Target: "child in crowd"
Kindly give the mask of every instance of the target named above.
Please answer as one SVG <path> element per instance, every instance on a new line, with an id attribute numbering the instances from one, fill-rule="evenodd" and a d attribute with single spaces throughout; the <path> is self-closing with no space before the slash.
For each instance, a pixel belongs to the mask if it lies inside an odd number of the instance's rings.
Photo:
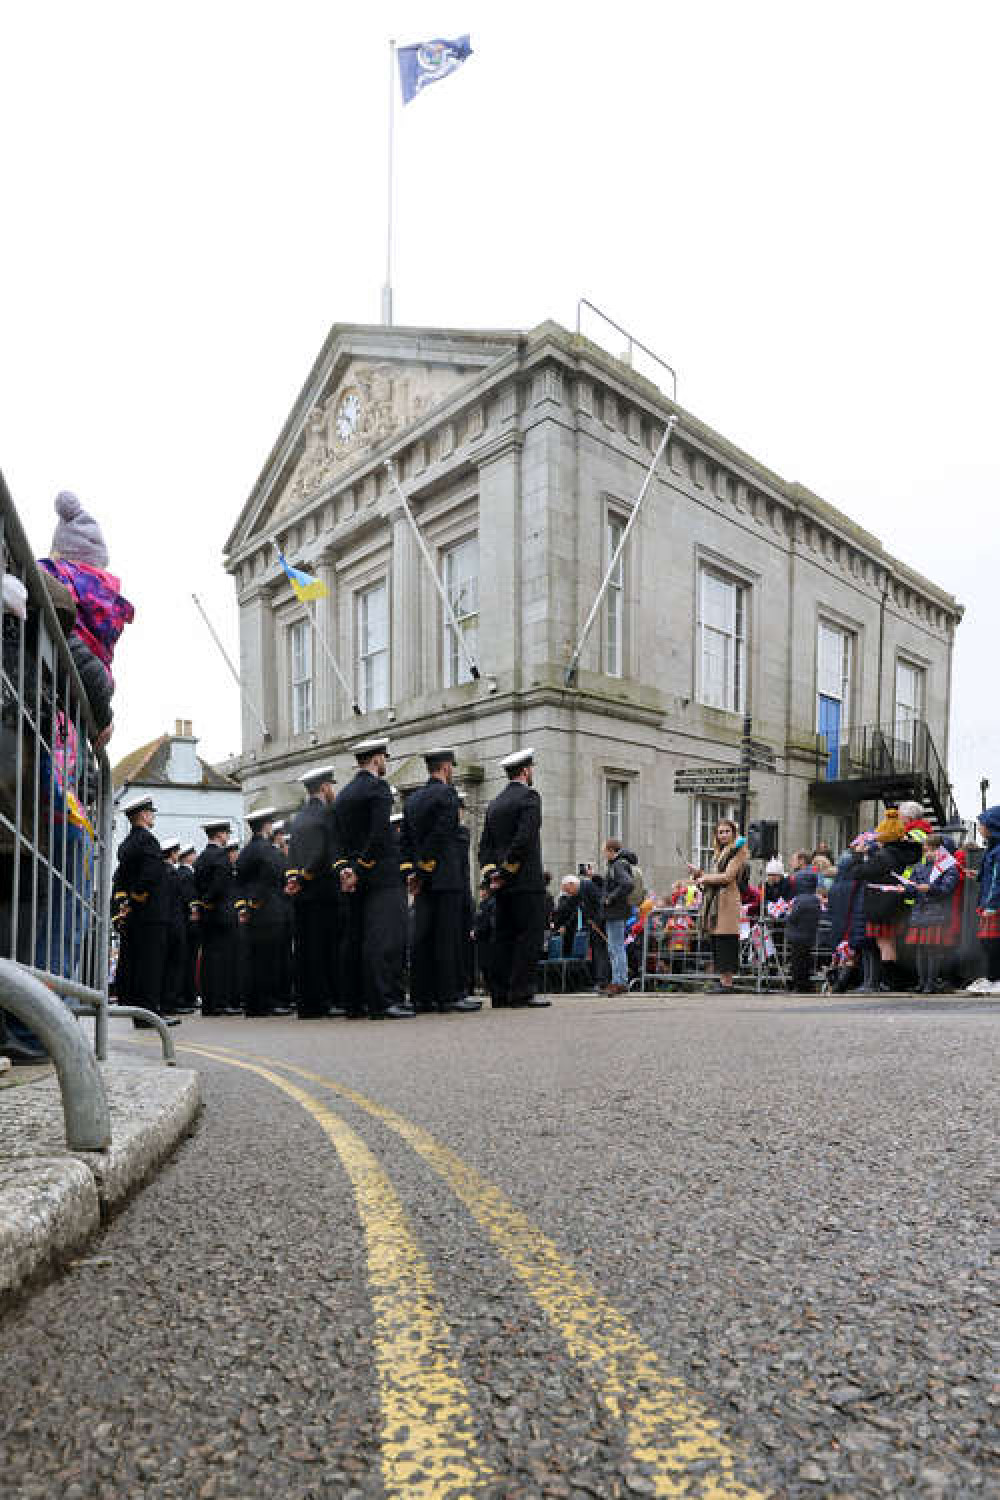
<path id="1" fill-rule="evenodd" d="M 818 927 L 823 907 L 817 892 L 818 879 L 814 870 L 800 869 L 795 878 L 795 892 L 785 924 L 785 938 L 791 989 L 798 993 L 810 993 L 812 988 L 812 965 Z"/>
<path id="2" fill-rule="evenodd" d="M 56 497 L 55 508 L 59 518 L 53 536 L 49 557 L 40 559 L 39 566 L 69 590 L 76 603 L 76 620 L 69 637 L 70 649 L 88 695 L 98 726 L 97 748 L 102 748 L 111 737 L 113 721 L 111 700 L 115 688 L 111 668 L 114 651 L 124 627 L 134 619 L 134 607 L 120 592 L 120 580 L 108 571 L 109 555 L 100 527 L 75 495 L 64 490 Z"/>
<path id="3" fill-rule="evenodd" d="M 763 893 L 763 904 L 766 913 L 771 904 L 779 901 L 786 902 L 790 899 L 791 892 L 788 878 L 785 873 L 783 863 L 779 857 L 774 857 L 768 861 L 765 867 L 765 881 Z"/>
<path id="4" fill-rule="evenodd" d="M 930 994 L 936 992 L 941 969 L 948 954 L 945 944 L 946 930 L 950 925 L 951 898 L 960 881 L 960 870 L 956 859 L 945 847 L 940 835 L 933 833 L 925 836 L 922 860 L 905 883 L 905 889 L 915 897 L 905 940 L 914 953 L 918 980 L 915 993 Z"/>

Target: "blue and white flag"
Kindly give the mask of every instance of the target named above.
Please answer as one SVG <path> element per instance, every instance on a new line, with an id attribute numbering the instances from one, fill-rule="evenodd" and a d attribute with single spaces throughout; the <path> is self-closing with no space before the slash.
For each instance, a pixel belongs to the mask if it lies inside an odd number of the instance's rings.
<path id="1" fill-rule="evenodd" d="M 403 104 L 407 104 L 426 87 L 444 78 L 457 69 L 472 53 L 469 34 L 453 39 L 435 39 L 397 49 Z"/>

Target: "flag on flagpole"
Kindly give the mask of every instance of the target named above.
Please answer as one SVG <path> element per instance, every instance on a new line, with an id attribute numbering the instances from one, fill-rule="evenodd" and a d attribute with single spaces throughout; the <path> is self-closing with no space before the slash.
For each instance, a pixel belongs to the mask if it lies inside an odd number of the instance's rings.
<path id="1" fill-rule="evenodd" d="M 397 49 L 403 105 L 407 104 L 427 86 L 444 78 L 457 69 L 472 53 L 470 34 L 452 39 L 433 39 Z"/>
<path id="2" fill-rule="evenodd" d="M 304 571 L 289 564 L 280 549 L 278 555 L 280 563 L 297 598 L 304 602 L 327 597 L 329 591 L 323 581 Z"/>

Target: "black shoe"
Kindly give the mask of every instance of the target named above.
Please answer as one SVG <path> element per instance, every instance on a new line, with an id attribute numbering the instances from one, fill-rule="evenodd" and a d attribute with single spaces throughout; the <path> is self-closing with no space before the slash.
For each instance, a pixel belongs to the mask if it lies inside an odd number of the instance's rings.
<path id="1" fill-rule="evenodd" d="M 477 1012 L 482 1009 L 482 1000 L 468 996 L 460 999 L 454 1003 L 453 1009 L 462 1013 L 468 1013 Z"/>
<path id="2" fill-rule="evenodd" d="M 346 1012 L 345 1019 L 350 1020 L 355 1020 L 366 1019 L 366 1012 L 355 1010 Z"/>
<path id="3" fill-rule="evenodd" d="M 380 1017 L 373 1017 L 373 1019 L 377 1018 L 398 1019 L 413 1018 L 415 1014 L 414 1010 L 407 1006 L 396 1004 L 390 1006 L 384 1011 Z"/>
<path id="4" fill-rule="evenodd" d="M 242 1007 L 230 1006 L 222 1008 L 221 1014 L 227 1016 L 242 1016 L 244 1013 Z"/>
<path id="5" fill-rule="evenodd" d="M 295 1014 L 294 1006 L 286 1005 L 281 1005 L 273 1007 L 267 1014 L 277 1017 L 282 1017 Z"/>
<path id="6" fill-rule="evenodd" d="M 344 1017 L 346 1013 L 342 1008 L 336 1007 L 330 1007 L 325 1013 L 326 1017 L 331 1018 L 340 1018 Z"/>

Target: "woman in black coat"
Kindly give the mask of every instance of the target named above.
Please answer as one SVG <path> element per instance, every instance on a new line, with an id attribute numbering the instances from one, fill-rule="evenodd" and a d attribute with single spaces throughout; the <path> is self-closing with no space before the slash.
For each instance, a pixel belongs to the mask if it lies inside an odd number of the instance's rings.
<path id="1" fill-rule="evenodd" d="M 888 982 L 896 976 L 897 944 L 905 928 L 910 908 L 904 896 L 895 897 L 891 890 L 879 890 L 882 886 L 893 887 L 898 884 L 894 877 L 911 871 L 921 861 L 923 833 L 906 834 L 896 809 L 890 807 L 875 831 L 878 843 L 865 854 L 859 876 L 865 885 L 864 901 L 866 921 L 866 935 L 875 946 L 872 950 L 870 985 L 867 971 L 863 988 L 880 989 L 883 975 Z"/>
<path id="2" fill-rule="evenodd" d="M 866 936 L 866 921 L 864 911 L 863 884 L 859 876 L 863 865 L 863 854 L 849 849 L 838 862 L 834 879 L 828 898 L 828 912 L 831 924 L 831 944 L 834 952 L 845 939 L 855 956 L 855 962 L 838 973 L 837 989 L 846 990 L 857 975 L 865 951 L 872 947 Z"/>

